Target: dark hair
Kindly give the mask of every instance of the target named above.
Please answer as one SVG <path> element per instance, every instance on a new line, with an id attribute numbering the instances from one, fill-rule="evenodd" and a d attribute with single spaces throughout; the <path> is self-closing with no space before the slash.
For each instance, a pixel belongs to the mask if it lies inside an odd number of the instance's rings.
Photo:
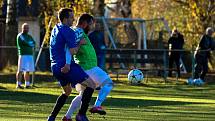
<path id="1" fill-rule="evenodd" d="M 69 18 L 69 13 L 74 11 L 70 8 L 61 8 L 58 13 L 58 17 L 61 22 L 63 22 L 64 17 L 65 18 Z"/>
<path id="2" fill-rule="evenodd" d="M 90 23 L 93 19 L 94 21 L 94 17 L 91 15 L 87 13 L 85 13 L 81 15 L 78 20 L 78 24 L 80 24 L 84 22 Z"/>

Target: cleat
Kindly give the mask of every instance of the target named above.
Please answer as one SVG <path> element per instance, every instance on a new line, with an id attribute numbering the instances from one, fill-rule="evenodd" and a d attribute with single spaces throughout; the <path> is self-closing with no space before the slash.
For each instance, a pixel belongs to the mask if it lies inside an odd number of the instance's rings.
<path id="1" fill-rule="evenodd" d="M 49 116 L 47 120 L 48 121 L 55 121 L 55 117 Z"/>
<path id="2" fill-rule="evenodd" d="M 24 87 L 20 85 L 18 85 L 17 84 L 16 89 L 24 89 Z"/>
<path id="3" fill-rule="evenodd" d="M 62 118 L 62 121 L 72 121 L 72 119 L 70 119 L 65 116 Z"/>
<path id="4" fill-rule="evenodd" d="M 96 90 L 101 90 L 101 87 L 100 86 L 95 89 Z"/>
<path id="5" fill-rule="evenodd" d="M 89 121 L 87 117 L 85 116 L 87 115 L 77 114 L 76 117 L 76 121 Z"/>
<path id="6" fill-rule="evenodd" d="M 26 89 L 33 89 L 33 87 L 29 86 L 25 86 Z"/>
<path id="7" fill-rule="evenodd" d="M 101 106 L 97 106 L 99 107 L 94 107 L 89 110 L 91 113 L 97 113 L 101 115 L 106 115 L 106 111 L 103 110 Z"/>

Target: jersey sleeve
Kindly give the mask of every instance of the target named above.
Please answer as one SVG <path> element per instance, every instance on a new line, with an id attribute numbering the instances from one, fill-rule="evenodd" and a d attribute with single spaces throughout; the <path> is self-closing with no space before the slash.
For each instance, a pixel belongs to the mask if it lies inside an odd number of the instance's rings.
<path id="1" fill-rule="evenodd" d="M 29 46 L 28 42 L 26 42 L 24 36 L 23 35 L 19 35 L 18 34 L 17 39 L 19 46 Z"/>
<path id="2" fill-rule="evenodd" d="M 65 53 L 66 55 L 65 54 L 66 60 L 66 64 L 71 64 L 72 58 L 72 54 L 71 56 L 70 50 L 66 44 L 65 51 L 67 52 Z"/>
<path id="3" fill-rule="evenodd" d="M 75 32 L 71 29 L 69 27 L 69 30 L 68 28 L 66 32 L 63 32 L 66 42 L 67 47 L 69 48 L 73 48 L 77 47 L 76 39 Z"/>
<path id="4" fill-rule="evenodd" d="M 35 42 L 32 36 L 29 35 L 30 41 L 29 40 L 28 44 L 30 47 L 35 47 Z"/>

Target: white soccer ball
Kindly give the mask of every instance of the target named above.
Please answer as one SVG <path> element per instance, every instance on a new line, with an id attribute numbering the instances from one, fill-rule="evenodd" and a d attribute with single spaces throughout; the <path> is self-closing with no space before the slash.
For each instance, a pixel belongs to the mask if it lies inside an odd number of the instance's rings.
<path id="1" fill-rule="evenodd" d="M 194 80 L 191 78 L 190 77 L 187 81 L 188 86 L 189 85 L 193 85 L 194 84 Z"/>
<path id="2" fill-rule="evenodd" d="M 203 80 L 199 78 L 200 79 L 194 79 L 194 85 L 201 86 L 205 83 L 204 82 Z"/>
<path id="3" fill-rule="evenodd" d="M 128 73 L 128 79 L 131 83 L 132 84 L 137 85 L 135 84 L 139 84 L 142 80 L 143 82 L 144 77 L 143 73 L 141 73 L 143 72 L 137 69 L 134 69 L 132 70 Z"/>

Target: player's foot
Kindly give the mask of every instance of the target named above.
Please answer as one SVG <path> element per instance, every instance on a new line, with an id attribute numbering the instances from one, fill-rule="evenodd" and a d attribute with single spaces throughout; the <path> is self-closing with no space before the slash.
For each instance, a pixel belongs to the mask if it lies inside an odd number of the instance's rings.
<path id="1" fill-rule="evenodd" d="M 47 120 L 48 121 L 55 121 L 55 117 L 49 116 Z"/>
<path id="2" fill-rule="evenodd" d="M 32 89 L 34 87 L 30 86 L 25 86 L 26 89 Z"/>
<path id="3" fill-rule="evenodd" d="M 97 113 L 101 115 L 106 115 L 106 111 L 103 110 L 101 106 L 97 106 L 99 107 L 92 107 L 89 111 L 92 113 Z"/>
<path id="4" fill-rule="evenodd" d="M 87 115 L 77 114 L 76 117 L 76 121 L 89 121 L 87 117 L 85 116 Z"/>
<path id="5" fill-rule="evenodd" d="M 16 89 L 24 89 L 24 87 L 20 85 L 18 85 L 17 84 Z"/>
<path id="6" fill-rule="evenodd" d="M 100 90 L 102 88 L 100 86 L 96 88 L 96 90 Z"/>
<path id="7" fill-rule="evenodd" d="M 62 121 L 72 121 L 72 119 L 70 119 L 65 116 L 62 118 Z"/>

